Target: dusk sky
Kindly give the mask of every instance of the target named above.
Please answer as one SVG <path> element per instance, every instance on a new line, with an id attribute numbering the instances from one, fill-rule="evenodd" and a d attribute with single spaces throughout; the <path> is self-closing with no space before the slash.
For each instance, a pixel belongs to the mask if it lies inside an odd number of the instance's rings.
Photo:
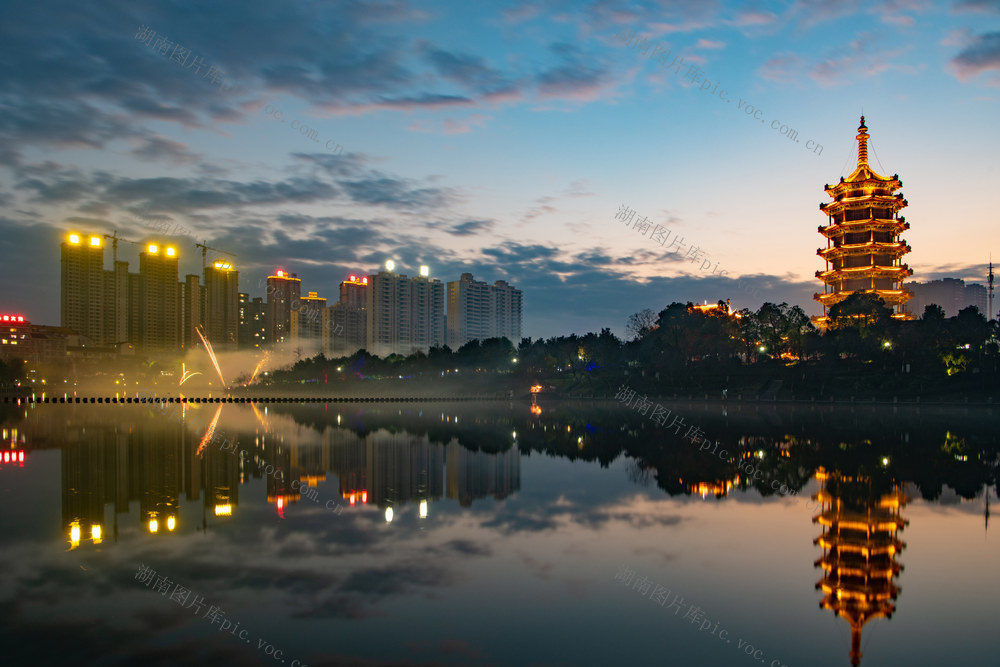
<path id="1" fill-rule="evenodd" d="M 0 5 L 0 278 L 4 312 L 22 313 L 37 324 L 59 324 L 59 244 L 69 230 L 175 243 L 181 254 L 181 275 L 201 272 L 200 242 L 235 253 L 242 291 L 264 297 L 263 280 L 278 267 L 299 274 L 303 288 L 335 302 L 339 283 L 350 274 L 372 274 L 390 257 L 409 276 L 423 263 L 444 283 L 471 271 L 479 281 L 507 280 L 524 291 L 524 336 L 538 337 L 611 329 L 621 336 L 629 313 L 670 303 L 731 298 L 736 308 L 786 301 L 817 315 L 819 283 L 823 188 L 855 167 L 859 116 L 866 115 L 873 169 L 903 179 L 911 253 L 904 257 L 919 282 L 947 276 L 983 283 L 991 250 L 1000 259 L 995 203 L 1000 119 L 1000 1 L 719 3 L 715 2 L 261 2 L 7 1 Z M 679 255 L 614 218 L 623 204 L 684 240 Z M 659 45 L 684 64 L 668 68 L 649 57 Z M 649 39 L 644 54 L 618 36 L 629 30 Z M 121 242 L 118 255 L 138 271 L 137 247 Z M 171 239 L 149 229 L 150 219 L 169 220 Z"/>

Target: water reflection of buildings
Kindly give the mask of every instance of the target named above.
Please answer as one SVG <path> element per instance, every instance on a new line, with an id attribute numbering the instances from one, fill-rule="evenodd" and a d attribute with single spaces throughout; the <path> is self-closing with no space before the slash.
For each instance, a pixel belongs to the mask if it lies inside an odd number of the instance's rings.
<path id="1" fill-rule="evenodd" d="M 480 451 L 471 451 L 453 442 L 446 447 L 447 483 L 447 497 L 459 501 L 461 506 L 468 507 L 473 500 L 490 496 L 497 500 L 505 498 L 520 489 L 520 460 L 518 447 L 512 447 L 501 454 L 490 454 Z"/>
<path id="2" fill-rule="evenodd" d="M 179 423 L 162 423 L 148 418 L 116 426 L 68 423 L 61 449 L 62 502 L 63 526 L 73 549 L 85 542 L 100 544 L 108 539 L 105 512 L 106 505 L 113 505 L 111 539 L 117 541 L 119 534 L 119 514 L 129 514 L 133 501 L 139 506 L 139 521 L 147 533 L 159 535 L 175 533 L 180 525 L 180 498 L 183 491 L 188 501 L 197 501 L 204 492 L 203 528 L 207 527 L 207 512 L 219 517 L 229 516 L 238 502 L 238 465 L 236 457 L 209 447 L 199 457 L 196 453 L 200 438 Z"/>
<path id="3" fill-rule="evenodd" d="M 0 429 L 0 469 L 7 467 L 19 467 L 23 469 L 26 455 L 25 448 L 25 436 L 24 432 L 15 427 Z"/>
<path id="4" fill-rule="evenodd" d="M 417 503 L 420 517 L 427 516 L 429 503 L 445 496 L 467 506 L 475 499 L 492 495 L 496 500 L 505 498 L 520 489 L 520 465 L 519 452 L 515 446 L 497 455 L 469 450 L 454 441 L 445 446 L 430 442 L 427 437 L 381 430 L 363 437 L 339 430 L 332 435 L 340 440 L 332 455 L 332 468 L 339 479 L 341 497 L 351 505 L 373 503 L 383 510 L 409 503 Z"/>
<path id="5" fill-rule="evenodd" d="M 239 437 L 234 451 L 245 450 L 242 456 L 220 448 L 222 438 L 233 437 L 228 432 L 198 453 L 201 434 L 174 420 L 157 420 L 144 413 L 138 418 L 115 425 L 68 421 L 58 439 L 61 443 L 62 525 L 72 547 L 118 541 L 120 516 L 138 507 L 141 530 L 150 535 L 164 536 L 192 528 L 190 503 L 200 501 L 202 513 L 199 529 L 207 530 L 212 521 L 224 521 L 235 513 L 240 499 L 239 488 L 252 478 L 264 478 L 267 501 L 275 506 L 281 516 L 290 505 L 308 500 L 332 510 L 335 505 L 318 488 L 332 473 L 338 477 L 343 505 L 374 505 L 388 513 L 404 504 L 415 504 L 420 517 L 427 517 L 430 504 L 446 496 L 467 507 L 474 499 L 490 496 L 501 500 L 520 489 L 520 456 L 516 447 L 497 455 L 467 450 L 454 441 L 447 446 L 429 441 L 428 437 L 381 430 L 361 436 L 347 429 L 328 427 L 322 433 L 312 428 L 264 429 Z M 183 526 L 182 509 L 189 525 Z"/>
<path id="6" fill-rule="evenodd" d="M 820 468 L 815 475 L 821 486 L 814 498 L 822 509 L 812 520 L 823 527 L 823 533 L 813 541 L 823 548 L 823 554 L 814 564 L 823 569 L 823 577 L 815 586 L 826 594 L 819 605 L 846 619 L 851 627 L 851 665 L 859 665 L 861 660 L 861 635 L 863 626 L 870 620 L 880 616 L 891 618 L 899 590 L 895 582 L 903 568 L 896 560 L 896 556 L 906 545 L 896 537 L 908 522 L 899 515 L 908 499 L 895 484 L 886 494 L 876 490 L 870 477 L 860 476 L 853 477 Z"/>

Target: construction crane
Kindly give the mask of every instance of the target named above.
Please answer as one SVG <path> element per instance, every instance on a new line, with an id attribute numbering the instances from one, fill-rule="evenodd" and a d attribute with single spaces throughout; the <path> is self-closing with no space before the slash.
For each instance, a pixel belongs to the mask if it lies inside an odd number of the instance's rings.
<path id="1" fill-rule="evenodd" d="M 203 272 L 207 265 L 206 258 L 207 250 L 211 250 L 225 254 L 231 256 L 235 258 L 237 256 L 235 254 L 230 252 L 208 246 L 204 243 L 195 243 L 196 247 L 200 247 L 202 250 L 203 268 Z"/>
<path id="2" fill-rule="evenodd" d="M 117 262 L 117 249 L 119 240 L 134 244 L 135 245 L 141 245 L 141 243 L 126 239 L 117 235 L 117 230 L 114 230 L 112 235 L 104 234 L 104 238 L 112 239 L 113 257 L 113 262 Z M 112 266 L 114 267 L 114 263 Z"/>

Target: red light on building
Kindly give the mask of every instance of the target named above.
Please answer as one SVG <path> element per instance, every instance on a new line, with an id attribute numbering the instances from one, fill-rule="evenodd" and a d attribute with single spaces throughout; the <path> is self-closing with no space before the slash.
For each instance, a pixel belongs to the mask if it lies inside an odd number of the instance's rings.
<path id="1" fill-rule="evenodd" d="M 365 277 L 362 279 L 362 283 L 366 285 L 368 284 L 368 279 L 369 278 Z"/>
<path id="2" fill-rule="evenodd" d="M 5 314 L 0 318 L 3 322 L 18 323 L 24 323 L 24 316 L 16 315 Z"/>
<path id="3" fill-rule="evenodd" d="M 368 492 L 364 491 L 362 493 L 362 503 L 365 504 L 367 503 L 367 493 Z"/>
<path id="4" fill-rule="evenodd" d="M 357 280 L 357 279 L 356 275 L 353 275 L 353 274 L 349 276 L 349 281 L 352 282 L 356 282 Z"/>
<path id="5" fill-rule="evenodd" d="M 3 454 L 0 458 L 0 463 L 14 465 L 24 468 L 25 453 L 23 450 L 8 450 L 3 452 Z"/>
<path id="6" fill-rule="evenodd" d="M 278 270 L 275 274 L 279 277 L 284 277 L 284 273 L 282 270 Z"/>

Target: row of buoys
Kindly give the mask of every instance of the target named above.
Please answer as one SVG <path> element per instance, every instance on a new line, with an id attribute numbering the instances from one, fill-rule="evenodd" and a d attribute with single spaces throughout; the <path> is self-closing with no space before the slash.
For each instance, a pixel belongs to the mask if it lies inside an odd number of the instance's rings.
<path id="1" fill-rule="evenodd" d="M 480 397 L 466 396 L 424 398 L 406 397 L 245 397 L 154 397 L 3 397 L 3 403 L 20 401 L 47 404 L 66 403 L 109 404 L 198 403 L 317 403 L 340 402 L 434 402 L 500 400 L 493 396 Z"/>

